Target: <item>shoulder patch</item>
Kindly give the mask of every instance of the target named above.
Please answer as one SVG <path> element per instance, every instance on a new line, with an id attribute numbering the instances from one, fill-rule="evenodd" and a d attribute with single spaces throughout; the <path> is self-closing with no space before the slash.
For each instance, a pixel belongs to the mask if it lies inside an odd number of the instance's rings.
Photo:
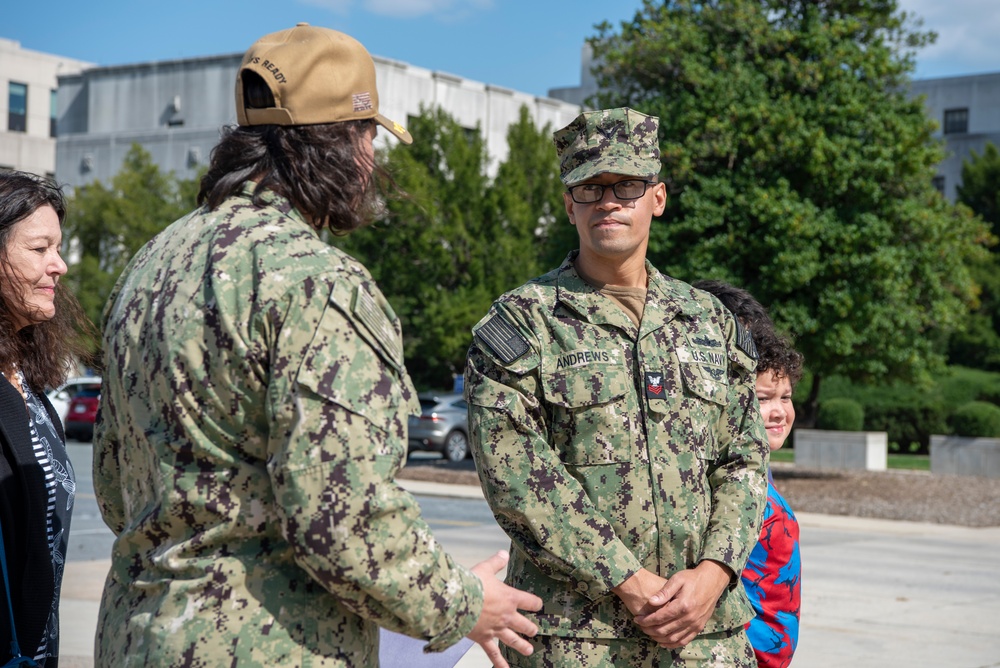
<path id="1" fill-rule="evenodd" d="M 475 335 L 481 341 L 505 364 L 509 364 L 523 356 L 530 349 L 527 341 L 500 313 L 494 313 L 485 323 L 476 330 Z"/>
<path id="2" fill-rule="evenodd" d="M 391 322 L 366 287 L 362 284 L 356 288 L 352 308 L 353 314 L 370 332 L 379 342 L 397 365 L 402 363 L 402 351 L 399 347 L 396 335 Z"/>
<path id="3" fill-rule="evenodd" d="M 734 321 L 736 326 L 736 343 L 739 348 L 745 352 L 748 356 L 754 360 L 758 360 L 759 356 L 751 334 L 742 324 L 739 319 L 734 317 Z"/>

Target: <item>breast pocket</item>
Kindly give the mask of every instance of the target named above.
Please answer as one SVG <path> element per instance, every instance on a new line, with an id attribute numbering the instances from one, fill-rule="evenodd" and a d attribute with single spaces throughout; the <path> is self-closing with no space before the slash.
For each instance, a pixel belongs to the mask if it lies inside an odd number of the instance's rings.
<path id="1" fill-rule="evenodd" d="M 697 363 L 680 363 L 684 395 L 685 412 L 690 422 L 690 432 L 695 441 L 695 450 L 699 458 L 711 461 L 717 459 L 719 447 L 717 435 L 719 423 L 728 400 L 729 386 L 725 373 L 716 373 L 716 369 L 706 367 Z"/>
<path id="2" fill-rule="evenodd" d="M 595 365 L 542 375 L 543 392 L 549 413 L 549 441 L 565 464 L 575 466 L 586 466 L 630 461 L 633 457 L 630 434 L 627 396 L 631 387 L 631 379 L 623 368 Z"/>

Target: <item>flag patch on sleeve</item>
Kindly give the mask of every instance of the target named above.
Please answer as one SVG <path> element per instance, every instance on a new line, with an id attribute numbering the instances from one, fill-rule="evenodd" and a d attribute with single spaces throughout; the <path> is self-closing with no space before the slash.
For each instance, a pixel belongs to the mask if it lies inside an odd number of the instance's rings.
<path id="1" fill-rule="evenodd" d="M 509 364 L 521 357 L 529 350 L 528 341 L 509 322 L 498 313 L 494 313 L 485 323 L 476 330 L 476 337 L 483 343 L 505 364 Z"/>

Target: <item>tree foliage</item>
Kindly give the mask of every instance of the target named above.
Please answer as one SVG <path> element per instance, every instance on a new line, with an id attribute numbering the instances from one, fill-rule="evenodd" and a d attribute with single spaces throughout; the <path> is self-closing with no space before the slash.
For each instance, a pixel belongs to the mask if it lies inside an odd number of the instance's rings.
<path id="1" fill-rule="evenodd" d="M 1000 371 L 1000 247 L 993 246 L 991 254 L 973 266 L 973 276 L 981 287 L 979 307 L 970 314 L 968 327 L 951 338 L 949 345 L 949 361 L 956 364 L 989 370 Z M 994 236 L 1000 235 L 1000 151 L 991 143 L 987 143 L 981 155 L 973 150 L 969 159 L 963 161 L 962 182 L 957 189 L 957 199 L 982 218 L 990 227 Z"/>
<path id="2" fill-rule="evenodd" d="M 101 312 L 116 280 L 134 253 L 160 231 L 194 207 L 197 193 L 197 180 L 177 180 L 172 173 L 165 175 L 153 161 L 150 154 L 138 144 L 133 144 L 124 159 L 120 170 L 107 187 L 98 181 L 81 187 L 68 199 L 64 238 L 72 240 L 70 256 L 78 255 L 79 260 L 71 266 L 65 278 L 92 321 L 100 326 Z"/>
<path id="3" fill-rule="evenodd" d="M 386 201 L 387 216 L 372 226 L 335 242 L 366 265 L 402 321 L 407 368 L 419 387 L 451 387 L 453 375 L 461 373 L 471 338 L 470 328 L 485 314 L 494 298 L 539 273 L 539 244 L 547 230 L 564 218 L 557 164 L 550 140 L 551 128 L 537 129 L 525 108 L 508 131 L 509 155 L 491 180 L 488 155 L 481 131 L 463 128 L 455 119 L 440 109 L 426 109 L 409 124 L 415 140 L 411 146 L 395 145 L 383 156 L 403 195 Z"/>
<path id="4" fill-rule="evenodd" d="M 973 149 L 969 158 L 963 161 L 961 178 L 962 182 L 957 188 L 957 199 L 969 207 L 989 224 L 994 235 L 1000 235 L 1000 152 L 994 144 L 988 141 L 981 156 Z"/>
<path id="5" fill-rule="evenodd" d="M 934 38 L 897 9 L 896 0 L 719 0 L 708 2 L 645 0 L 642 8 L 616 31 L 604 23 L 593 40 L 601 106 L 629 106 L 660 117 L 662 174 L 671 195 L 667 210 L 651 234 L 650 259 L 662 269 L 687 281 L 711 276 L 745 287 L 768 306 L 777 323 L 792 333 L 813 374 L 813 401 L 824 375 L 839 373 L 857 380 L 924 377 L 943 362 L 943 333 L 960 326 L 976 291 L 968 266 L 983 255 L 988 232 L 964 207 L 952 207 L 931 188 L 931 180 L 942 153 L 920 100 L 909 97 L 906 83 L 913 68 L 912 52 Z"/>

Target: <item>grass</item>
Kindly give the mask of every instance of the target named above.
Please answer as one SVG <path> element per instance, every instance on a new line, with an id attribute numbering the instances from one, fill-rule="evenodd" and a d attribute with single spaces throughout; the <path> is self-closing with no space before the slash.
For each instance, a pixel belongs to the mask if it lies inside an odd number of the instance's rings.
<path id="1" fill-rule="evenodd" d="M 899 454 L 889 454 L 887 458 L 887 467 L 890 469 L 897 469 L 926 471 L 930 471 L 930 460 L 929 455 Z"/>
<path id="2" fill-rule="evenodd" d="M 928 455 L 898 454 L 889 454 L 887 458 L 887 467 L 890 469 L 930 471 L 930 460 Z M 771 460 L 775 462 L 790 463 L 794 463 L 794 450 L 784 449 L 771 452 Z"/>
<path id="3" fill-rule="evenodd" d="M 771 461 L 785 463 L 794 463 L 794 450 L 781 449 L 776 451 L 771 451 Z"/>

